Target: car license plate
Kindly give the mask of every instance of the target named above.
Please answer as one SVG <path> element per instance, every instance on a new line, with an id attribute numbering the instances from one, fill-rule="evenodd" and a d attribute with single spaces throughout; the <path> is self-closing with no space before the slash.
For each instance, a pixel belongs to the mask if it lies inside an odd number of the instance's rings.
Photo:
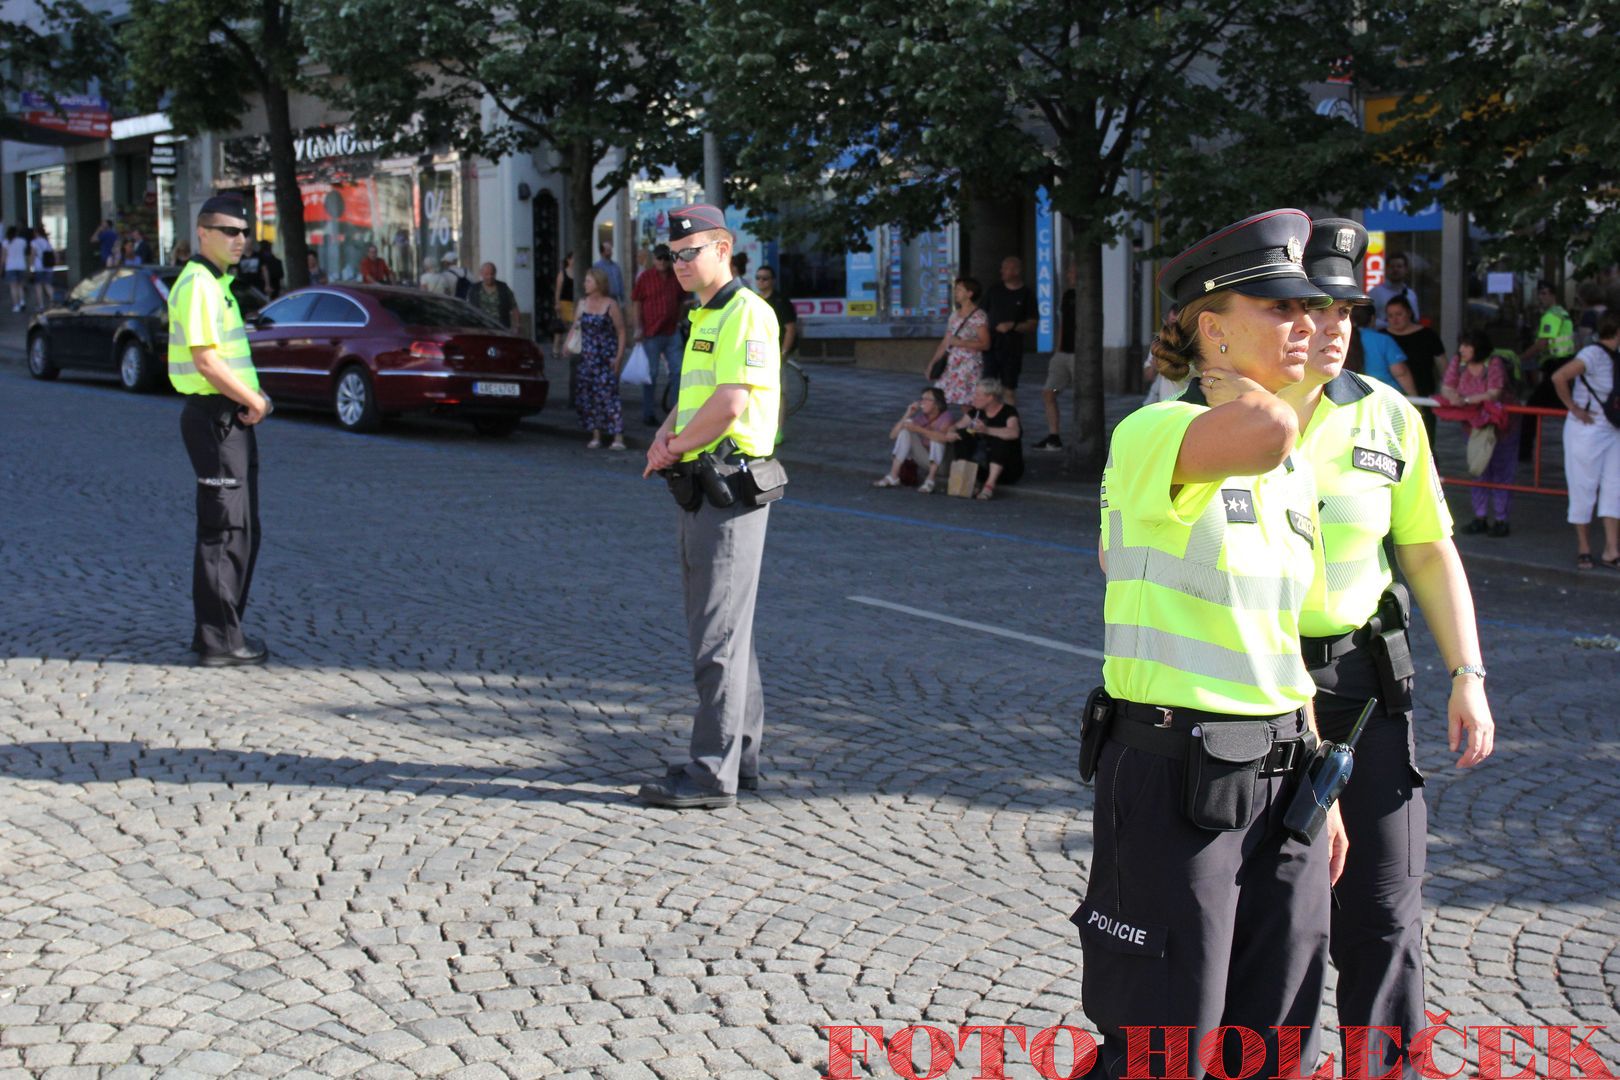
<path id="1" fill-rule="evenodd" d="M 518 397 L 521 393 L 521 386 L 516 383 L 479 381 L 474 383 L 473 388 L 474 395 L 506 397 Z"/>

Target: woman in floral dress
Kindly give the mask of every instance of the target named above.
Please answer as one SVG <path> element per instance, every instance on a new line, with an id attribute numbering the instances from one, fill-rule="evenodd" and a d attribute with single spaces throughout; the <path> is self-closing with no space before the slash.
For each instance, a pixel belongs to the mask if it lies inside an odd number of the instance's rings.
<path id="1" fill-rule="evenodd" d="M 957 313 L 948 319 L 947 331 L 929 362 L 930 372 L 943 354 L 947 359 L 943 373 L 934 384 L 944 391 L 949 404 L 961 406 L 971 402 L 975 386 L 981 377 L 983 353 L 989 348 L 990 339 L 987 315 L 976 305 L 982 290 L 976 279 L 964 276 L 957 279 L 952 293 Z"/>
<path id="2" fill-rule="evenodd" d="M 600 449 L 604 432 L 612 437 L 611 450 L 624 451 L 619 372 L 622 366 L 626 339 L 624 320 L 620 305 L 611 297 L 609 281 L 603 270 L 593 267 L 586 272 L 584 283 L 585 297 L 577 307 L 576 316 L 581 332 L 582 354 L 578 365 L 576 406 L 582 427 L 592 431 L 588 449 Z"/>

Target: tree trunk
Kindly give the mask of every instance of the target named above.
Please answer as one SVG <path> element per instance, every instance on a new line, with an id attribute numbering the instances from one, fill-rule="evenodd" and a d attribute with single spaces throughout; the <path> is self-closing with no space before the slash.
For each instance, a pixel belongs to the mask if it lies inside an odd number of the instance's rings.
<path id="1" fill-rule="evenodd" d="M 576 139 L 568 147 L 569 172 L 568 185 L 571 228 L 573 235 L 571 247 L 574 257 L 573 272 L 576 307 L 585 298 L 584 275 L 595 260 L 595 186 L 593 180 L 595 160 L 590 139 Z"/>
<path id="2" fill-rule="evenodd" d="M 283 241 L 286 288 L 297 288 L 308 284 L 307 244 L 303 201 L 297 178 L 295 149 L 290 117 L 289 96 L 285 86 L 267 84 L 262 88 L 269 129 L 269 146 L 276 200 L 278 231 Z"/>
<path id="3" fill-rule="evenodd" d="M 1075 321 L 1076 416 L 1069 442 L 1069 468 L 1080 475 L 1101 477 L 1107 450 L 1103 367 L 1103 248 L 1100 243 L 1086 238 L 1090 231 L 1077 222 L 1074 230 L 1078 241 L 1076 256 L 1078 275 Z"/>

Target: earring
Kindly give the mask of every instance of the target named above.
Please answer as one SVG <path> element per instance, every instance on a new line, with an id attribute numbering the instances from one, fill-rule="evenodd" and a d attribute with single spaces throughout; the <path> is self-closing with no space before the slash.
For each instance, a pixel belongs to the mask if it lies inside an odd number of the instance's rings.
<path id="1" fill-rule="evenodd" d="M 1228 353 L 1228 347 L 1225 343 L 1219 344 L 1219 352 L 1223 354 Z"/>

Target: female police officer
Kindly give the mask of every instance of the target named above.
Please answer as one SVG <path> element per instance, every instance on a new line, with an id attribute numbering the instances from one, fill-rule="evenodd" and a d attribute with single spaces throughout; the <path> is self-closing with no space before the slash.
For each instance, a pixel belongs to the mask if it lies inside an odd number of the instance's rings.
<path id="1" fill-rule="evenodd" d="M 1355 769 L 1339 804 L 1353 849 L 1337 891 L 1331 926 L 1331 955 L 1339 973 L 1337 993 L 1340 1026 L 1384 1026 L 1402 1033 L 1398 1042 L 1371 1032 L 1372 1065 L 1344 1060 L 1347 1074 L 1379 1075 L 1405 1058 L 1401 1048 L 1428 1023 L 1424 1015 L 1421 888 L 1426 840 L 1426 810 L 1413 748 L 1411 660 L 1405 633 L 1408 611 L 1405 590 L 1393 585 L 1383 539 L 1393 537 L 1396 556 L 1427 618 L 1453 681 L 1448 714 L 1450 748 L 1462 746 L 1461 768 L 1483 761 L 1492 751 L 1493 730 L 1470 591 L 1451 537 L 1451 523 L 1419 412 L 1392 388 L 1342 369 L 1350 342 L 1352 305 L 1370 303 L 1354 275 L 1369 241 L 1362 225 L 1342 218 L 1315 221 L 1304 264 L 1313 284 L 1334 298 L 1333 306 L 1315 315 L 1316 328 L 1305 378 L 1281 394 L 1294 407 L 1301 432 L 1299 450 L 1317 476 L 1326 575 L 1301 614 L 1302 650 L 1317 688 L 1315 710 L 1323 738 L 1342 739 L 1372 696 L 1380 702 L 1358 742 Z"/>
<path id="2" fill-rule="evenodd" d="M 1160 274 L 1159 286 L 1182 310 L 1154 342 L 1153 355 L 1168 379 L 1197 375 L 1183 399 L 1145 407 L 1125 419 L 1113 434 L 1103 487 L 1101 560 L 1106 570 L 1104 691 L 1088 703 L 1081 772 L 1095 774 L 1095 849 L 1085 901 L 1073 917 L 1083 938 L 1083 1008 L 1105 1039 L 1092 1075 L 1201 1075 L 1199 1043 L 1219 1026 L 1247 1027 L 1264 1046 L 1264 1059 L 1235 1064 L 1239 1032 L 1223 1033 L 1229 1075 L 1287 1075 L 1278 1069 L 1314 1061 L 1316 1026 L 1325 973 L 1331 873 L 1342 858 L 1342 830 L 1333 814 L 1327 832 L 1308 845 L 1287 837 L 1281 825 L 1298 764 L 1313 744 L 1307 710 L 1315 689 L 1298 654 L 1298 612 L 1320 568 L 1316 498 L 1308 467 L 1298 460 L 1296 416 L 1274 394 L 1302 378 L 1314 327 L 1307 304 L 1326 301 L 1300 265 L 1310 221 L 1301 211 L 1284 209 L 1256 215 L 1219 231 L 1174 258 Z M 1147 1061 L 1127 1062 L 1127 1026 L 1152 1029 Z M 1275 1026 L 1295 1027 L 1280 1051 Z"/>

